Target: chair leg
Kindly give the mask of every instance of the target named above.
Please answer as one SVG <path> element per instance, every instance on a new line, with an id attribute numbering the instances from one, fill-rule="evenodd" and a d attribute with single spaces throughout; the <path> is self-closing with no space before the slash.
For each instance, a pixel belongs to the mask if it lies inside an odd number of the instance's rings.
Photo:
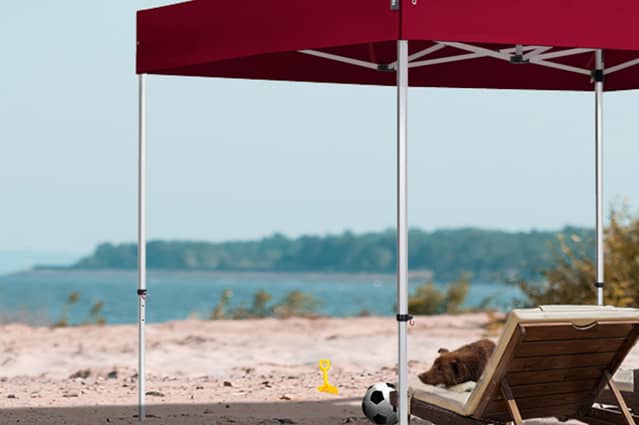
<path id="1" fill-rule="evenodd" d="M 509 412 L 512 418 L 515 425 L 523 425 L 523 421 L 518 407 L 513 395 L 510 387 L 506 381 L 506 379 L 502 379 L 501 386 L 501 391 L 507 406 Z"/>
<path id="2" fill-rule="evenodd" d="M 614 382 L 613 378 L 609 371 L 604 371 L 604 373 L 608 386 L 612 393 L 625 420 L 628 425 L 636 425 L 634 420 L 632 416 L 621 393 Z"/>
<path id="3" fill-rule="evenodd" d="M 593 406 L 590 411 L 582 415 L 578 415 L 574 418 L 592 425 L 627 425 L 629 423 L 621 412 L 617 409 L 609 409 Z"/>

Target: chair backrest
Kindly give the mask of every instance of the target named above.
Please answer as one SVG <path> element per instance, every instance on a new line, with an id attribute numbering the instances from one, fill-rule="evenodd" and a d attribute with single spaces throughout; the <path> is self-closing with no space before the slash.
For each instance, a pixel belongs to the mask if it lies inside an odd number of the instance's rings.
<path id="1" fill-rule="evenodd" d="M 613 375 L 639 336 L 639 318 L 615 319 L 611 317 L 584 322 L 563 320 L 551 321 L 547 315 L 543 321 L 518 321 L 511 327 L 511 331 L 494 361 L 489 372 L 481 394 L 474 404 L 472 416 L 499 421 L 511 421 L 501 390 L 502 380 L 506 381 L 524 418 L 556 416 L 573 416 L 588 410 L 606 384 L 604 370 Z"/>

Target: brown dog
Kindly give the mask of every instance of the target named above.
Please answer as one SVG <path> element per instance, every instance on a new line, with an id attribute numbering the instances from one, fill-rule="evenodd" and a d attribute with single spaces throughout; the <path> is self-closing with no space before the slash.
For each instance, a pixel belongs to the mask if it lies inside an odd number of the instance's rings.
<path id="1" fill-rule="evenodd" d="M 419 375 L 420 380 L 425 384 L 434 385 L 443 385 L 448 387 L 470 381 L 478 381 L 486 365 L 488 360 L 495 348 L 495 344 L 491 340 L 483 339 L 464 346 L 454 351 L 449 351 L 443 348 L 439 350 L 440 356 L 435 360 L 433 365 L 430 370 Z"/>

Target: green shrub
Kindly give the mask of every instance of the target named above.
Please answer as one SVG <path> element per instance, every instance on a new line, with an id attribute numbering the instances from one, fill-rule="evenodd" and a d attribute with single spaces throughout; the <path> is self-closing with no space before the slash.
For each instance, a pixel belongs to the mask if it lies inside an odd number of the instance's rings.
<path id="1" fill-rule="evenodd" d="M 410 314 L 423 315 L 443 314 L 446 310 L 444 301 L 445 299 L 445 293 L 437 289 L 433 283 L 426 283 L 416 288 L 415 294 L 409 296 L 408 307 Z"/>
<path id="2" fill-rule="evenodd" d="M 85 324 L 93 324 L 102 325 L 106 324 L 106 320 L 101 314 L 104 306 L 104 302 L 98 300 L 91 308 Z"/>
<path id="3" fill-rule="evenodd" d="M 69 318 L 70 311 L 73 305 L 74 305 L 79 301 L 80 295 L 78 292 L 72 292 L 67 298 L 67 300 L 63 306 L 63 310 L 60 317 L 57 322 L 53 323 L 55 327 L 65 327 L 70 325 Z"/>
<path id="4" fill-rule="evenodd" d="M 462 306 L 465 300 L 470 286 L 468 275 L 463 275 L 460 279 L 450 284 L 443 290 L 439 290 L 432 282 L 426 283 L 416 288 L 415 293 L 409 296 L 408 309 L 411 314 L 422 315 L 447 314 L 454 314 L 462 312 Z"/>
<path id="5" fill-rule="evenodd" d="M 292 317 L 296 316 L 303 317 L 314 314 L 321 303 L 313 295 L 299 291 L 293 291 L 287 294 L 278 304 L 271 306 L 272 295 L 263 290 L 256 292 L 253 297 L 253 303 L 250 308 L 243 304 L 232 310 L 228 309 L 230 300 L 232 297 L 232 292 L 227 289 L 222 294 L 217 304 L 209 317 L 211 320 L 234 319 L 246 319 L 272 317 Z"/>
<path id="6" fill-rule="evenodd" d="M 294 317 L 305 317 L 314 314 L 321 304 L 313 295 L 299 291 L 293 291 L 288 294 L 279 304 L 274 307 L 273 311 L 276 316 L 281 318 Z"/>
<path id="7" fill-rule="evenodd" d="M 59 319 L 54 323 L 53 327 L 66 327 L 71 325 L 69 317 L 71 310 L 80 300 L 80 294 L 77 292 L 73 292 L 68 296 L 63 308 L 63 310 Z M 102 325 L 106 324 L 106 319 L 101 315 L 105 302 L 99 301 L 92 305 L 86 320 L 81 324 L 86 325 L 93 324 Z"/>
<path id="8" fill-rule="evenodd" d="M 272 296 L 267 291 L 261 290 L 254 294 L 253 306 L 251 311 L 252 316 L 260 318 L 267 317 L 272 315 L 273 309 L 268 307 L 268 303 L 272 300 Z"/>
<path id="9" fill-rule="evenodd" d="M 226 310 L 232 297 L 232 291 L 226 288 L 222 293 L 218 302 L 211 313 L 209 318 L 212 320 L 223 320 L 226 316 Z"/>

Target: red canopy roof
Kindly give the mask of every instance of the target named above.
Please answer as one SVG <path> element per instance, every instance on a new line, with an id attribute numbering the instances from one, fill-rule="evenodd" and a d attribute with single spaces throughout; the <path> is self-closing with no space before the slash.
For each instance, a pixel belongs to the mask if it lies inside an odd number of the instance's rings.
<path id="1" fill-rule="evenodd" d="M 195 0 L 188 2 L 137 12 L 137 73 L 154 74 L 388 85 L 396 85 L 396 77 L 393 71 L 397 39 L 408 39 L 411 57 L 410 86 L 528 89 L 592 90 L 591 72 L 594 66 L 594 49 L 604 49 L 606 90 L 639 89 L 639 0 L 463 0 L 401 0 L 401 10 L 391 10 L 390 0 Z"/>

